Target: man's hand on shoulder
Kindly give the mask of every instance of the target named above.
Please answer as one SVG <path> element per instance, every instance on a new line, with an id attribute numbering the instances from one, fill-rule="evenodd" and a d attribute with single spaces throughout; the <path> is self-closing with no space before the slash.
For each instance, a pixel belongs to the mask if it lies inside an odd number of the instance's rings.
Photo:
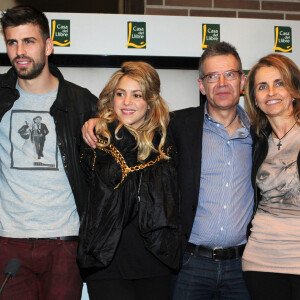
<path id="1" fill-rule="evenodd" d="M 95 149 L 96 147 L 97 138 L 96 137 L 94 131 L 94 129 L 98 121 L 98 118 L 92 118 L 85 122 L 83 126 L 82 127 L 82 135 L 83 139 L 87 145 L 88 144 L 91 148 Z"/>

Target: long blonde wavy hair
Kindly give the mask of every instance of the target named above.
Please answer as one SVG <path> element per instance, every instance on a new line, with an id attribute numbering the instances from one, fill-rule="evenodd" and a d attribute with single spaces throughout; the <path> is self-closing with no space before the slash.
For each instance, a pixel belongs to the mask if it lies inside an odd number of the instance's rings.
<path id="1" fill-rule="evenodd" d="M 119 122 L 114 133 L 116 138 L 118 138 L 117 134 L 122 126 L 126 127 L 135 138 L 138 151 L 138 160 L 142 161 L 146 160 L 152 151 L 161 154 L 163 158 L 167 159 L 169 157 L 162 151 L 166 140 L 167 128 L 169 121 L 169 108 L 163 99 L 160 95 L 160 80 L 157 72 L 150 64 L 143 62 L 133 62 L 131 61 L 122 63 L 121 69 L 114 73 L 100 94 L 98 104 L 98 111 L 97 116 L 99 120 L 96 126 L 96 134 L 107 138 L 107 142 L 98 142 L 99 147 L 107 147 L 110 143 L 111 135 L 108 129 L 107 124 L 117 120 L 117 116 L 114 110 L 113 103 L 116 88 L 121 78 L 128 76 L 132 79 L 138 82 L 142 92 L 142 97 L 148 103 L 149 108 L 145 116 L 145 121 L 140 127 L 136 129 L 129 125 Z M 161 139 L 157 150 L 152 142 L 156 130 L 160 131 Z"/>
<path id="2" fill-rule="evenodd" d="M 250 118 L 251 123 L 254 128 L 256 133 L 260 136 L 260 129 L 265 129 L 269 122 L 264 112 L 263 113 L 255 103 L 255 77 L 258 70 L 263 67 L 273 67 L 277 69 L 280 73 L 282 77 L 283 83 L 286 88 L 289 92 L 291 96 L 295 99 L 293 103 L 294 109 L 294 114 L 295 120 L 300 121 L 300 71 L 296 64 L 292 60 L 287 57 L 283 55 L 277 54 L 270 54 L 260 59 L 253 67 L 248 74 L 245 89 L 245 107 L 248 114 Z"/>

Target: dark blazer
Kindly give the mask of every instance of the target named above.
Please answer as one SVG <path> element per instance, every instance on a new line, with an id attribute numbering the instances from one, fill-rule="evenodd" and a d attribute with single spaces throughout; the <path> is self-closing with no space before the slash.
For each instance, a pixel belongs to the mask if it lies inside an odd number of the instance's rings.
<path id="1" fill-rule="evenodd" d="M 44 141 L 46 140 L 46 136 L 49 132 L 48 128 L 47 127 L 44 123 L 40 123 L 40 129 L 36 129 L 36 135 L 38 135 L 40 140 L 40 141 Z M 34 133 L 34 130 L 33 131 Z"/>
<path id="2" fill-rule="evenodd" d="M 93 277 L 119 278 L 121 273 L 124 278 L 145 278 L 155 276 L 163 276 L 170 273 L 170 269 L 178 270 L 182 263 L 181 246 L 181 235 L 179 215 L 179 197 L 176 164 L 176 151 L 167 138 L 163 149 L 170 159 L 160 159 L 159 154 L 152 152 L 143 164 L 137 161 L 136 139 L 124 126 L 118 131 L 119 140 L 112 134 L 119 123 L 115 122 L 107 126 L 111 134 L 110 146 L 105 148 L 98 147 L 94 150 L 87 145 L 83 147 L 81 158 L 82 169 L 89 186 L 88 202 L 84 210 L 79 233 L 78 262 L 84 277 L 98 271 Z M 157 131 L 152 141 L 156 150 L 161 139 L 161 135 Z"/>
<path id="3" fill-rule="evenodd" d="M 176 111 L 171 115 L 171 120 L 169 126 L 169 133 L 178 151 L 179 159 L 178 172 L 179 184 L 181 199 L 182 234 L 183 232 L 182 241 L 183 249 L 185 249 L 190 236 L 197 208 L 200 185 L 201 162 L 202 154 L 203 119 L 204 115 L 204 105 L 199 106 Z"/>

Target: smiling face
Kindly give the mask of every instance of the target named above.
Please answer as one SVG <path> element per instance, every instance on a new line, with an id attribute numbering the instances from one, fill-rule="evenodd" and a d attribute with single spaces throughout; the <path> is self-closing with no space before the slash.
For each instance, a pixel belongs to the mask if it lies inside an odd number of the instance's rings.
<path id="1" fill-rule="evenodd" d="M 239 102 L 240 92 L 243 87 L 245 82 L 245 78 L 244 73 L 242 76 L 238 76 L 236 79 L 227 81 L 222 74 L 220 78 L 219 82 L 207 82 L 207 78 L 199 79 L 199 87 L 202 94 L 206 95 L 208 103 L 208 107 L 211 114 L 213 111 L 222 110 L 227 110 L 236 107 Z M 220 55 L 216 56 L 208 57 L 204 60 L 202 68 L 205 75 L 216 73 L 222 73 L 226 71 L 239 71 L 239 65 L 237 59 L 233 55 L 229 54 L 230 55 Z"/>
<path id="2" fill-rule="evenodd" d="M 141 89 L 138 82 L 132 79 L 127 75 L 122 77 L 119 81 L 117 86 L 115 90 L 113 101 L 114 110 L 117 116 L 118 120 L 127 125 L 131 125 L 132 127 L 136 129 L 144 123 L 145 117 L 147 111 L 149 107 L 147 103 L 143 98 Z"/>
<path id="3" fill-rule="evenodd" d="M 45 66 L 46 62 L 46 57 L 50 55 L 52 52 L 53 47 L 51 39 L 43 40 L 40 32 L 39 25 L 29 24 L 20 25 L 15 27 L 7 27 L 5 31 L 5 37 L 6 41 L 7 53 L 11 63 L 17 74 L 19 78 L 24 79 L 33 79 L 39 76 L 42 72 Z"/>
<path id="4" fill-rule="evenodd" d="M 273 118 L 278 116 L 287 117 L 291 116 L 293 113 L 293 103 L 292 105 L 293 98 L 284 85 L 281 74 L 280 74 L 279 70 L 273 67 L 262 67 L 258 69 L 255 75 L 255 95 L 256 103 L 261 110 L 265 113 L 268 119 Z"/>

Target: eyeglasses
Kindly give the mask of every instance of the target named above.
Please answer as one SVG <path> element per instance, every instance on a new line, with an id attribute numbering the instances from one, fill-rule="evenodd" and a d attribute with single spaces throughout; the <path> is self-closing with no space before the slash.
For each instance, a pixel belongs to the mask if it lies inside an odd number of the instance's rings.
<path id="1" fill-rule="evenodd" d="M 242 73 L 239 71 L 226 71 L 222 73 L 211 73 L 203 76 L 202 79 L 204 79 L 206 78 L 208 83 L 212 83 L 217 82 L 220 80 L 220 76 L 223 75 L 224 79 L 227 79 L 225 80 L 230 81 L 236 79 Z"/>

